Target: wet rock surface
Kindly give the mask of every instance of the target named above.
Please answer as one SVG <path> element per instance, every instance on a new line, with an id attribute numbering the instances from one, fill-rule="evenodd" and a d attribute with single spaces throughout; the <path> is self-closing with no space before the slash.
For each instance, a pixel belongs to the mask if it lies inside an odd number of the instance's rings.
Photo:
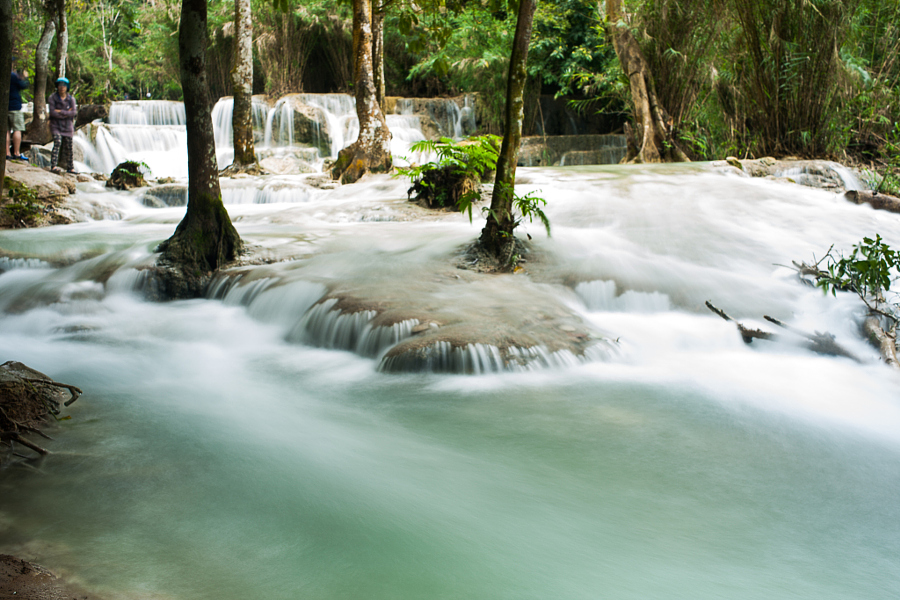
<path id="1" fill-rule="evenodd" d="M 713 167 L 742 174 L 746 176 L 773 179 L 831 191 L 846 191 L 859 176 L 851 170 L 835 162 L 820 160 L 777 159 L 770 157 L 764 157 L 760 159 L 738 159 L 734 157 L 728 157 L 723 161 L 713 161 Z"/>
<path id="2" fill-rule="evenodd" d="M 73 584 L 60 579 L 47 569 L 37 564 L 6 554 L 0 554 L 0 599 L 5 600 L 21 599 L 26 600 L 99 600 L 98 596 L 86 592 Z"/>

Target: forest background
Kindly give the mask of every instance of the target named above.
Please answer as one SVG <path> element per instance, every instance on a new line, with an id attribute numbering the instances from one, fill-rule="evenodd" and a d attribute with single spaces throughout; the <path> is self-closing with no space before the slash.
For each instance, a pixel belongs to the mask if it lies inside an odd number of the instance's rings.
<path id="1" fill-rule="evenodd" d="M 774 156 L 821 157 L 872 164 L 881 173 L 883 190 L 900 190 L 900 60 L 900 0 L 626 0 L 614 22 L 608 18 L 606 3 L 587 0 L 546 0 L 538 5 L 528 59 L 525 134 L 536 134 L 542 97 L 553 96 L 608 133 L 622 129 L 632 111 L 629 83 L 615 52 L 612 33 L 625 27 L 637 40 L 658 98 L 667 116 L 672 141 L 691 159 Z M 487 132 L 501 131 L 506 77 L 516 14 L 514 6 L 492 0 L 384 0 L 385 22 L 385 79 L 387 96 L 429 97 L 478 92 L 482 129 Z M 67 0 L 69 42 L 66 71 L 80 105 L 129 98 L 181 100 L 177 39 L 181 3 L 174 0 Z M 353 92 L 351 2 L 338 0 L 287 1 L 253 0 L 254 92 L 276 98 L 290 92 Z M 209 0 L 210 45 L 208 59 L 211 98 L 231 95 L 234 3 L 226 0 Z M 52 5 L 64 0 L 15 0 L 13 50 L 21 66 L 33 71 L 35 50 Z"/>

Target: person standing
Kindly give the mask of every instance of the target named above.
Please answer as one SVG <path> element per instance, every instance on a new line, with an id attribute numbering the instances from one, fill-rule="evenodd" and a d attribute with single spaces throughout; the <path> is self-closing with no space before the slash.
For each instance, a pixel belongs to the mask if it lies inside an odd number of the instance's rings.
<path id="1" fill-rule="evenodd" d="M 68 173 L 75 173 L 73 155 L 73 140 L 75 119 L 77 115 L 77 105 L 75 99 L 69 92 L 69 80 L 63 77 L 56 80 L 57 90 L 49 99 L 48 104 L 50 123 L 50 129 L 54 142 L 51 157 L 51 172 L 60 173 L 61 169 L 57 166 L 61 157 L 63 166 Z"/>
<path id="2" fill-rule="evenodd" d="M 21 147 L 22 133 L 25 129 L 25 119 L 22 104 L 21 91 L 29 87 L 29 82 L 27 78 L 27 71 L 22 70 L 21 75 L 15 71 L 17 57 L 13 57 L 13 69 L 11 73 L 9 92 L 8 117 L 8 128 L 6 140 L 6 147 L 7 159 L 28 160 L 20 151 Z"/>

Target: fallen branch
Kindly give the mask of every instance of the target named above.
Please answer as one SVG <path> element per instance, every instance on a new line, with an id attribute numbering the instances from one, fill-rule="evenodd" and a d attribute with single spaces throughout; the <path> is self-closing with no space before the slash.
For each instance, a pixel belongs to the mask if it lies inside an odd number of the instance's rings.
<path id="1" fill-rule="evenodd" d="M 706 301 L 706 306 L 713 312 L 727 321 L 735 323 L 743 339 L 744 343 L 748 344 L 752 343 L 753 339 L 759 339 L 773 341 L 778 341 L 778 336 L 774 334 L 757 329 L 751 329 L 745 326 L 728 315 L 723 311 L 713 305 L 710 301 Z"/>
<path id="2" fill-rule="evenodd" d="M 835 337 L 831 334 L 827 332 L 824 333 L 816 331 L 813 335 L 788 325 L 781 321 L 770 316 L 764 315 L 764 319 L 785 329 L 807 340 L 807 347 L 820 354 L 835 356 L 840 356 L 852 359 L 857 362 L 861 362 L 858 358 L 835 342 Z"/>
<path id="3" fill-rule="evenodd" d="M 846 357 L 859 363 L 859 359 L 836 343 L 833 335 L 827 332 L 823 333 L 817 332 L 810 334 L 797 329 L 766 315 L 765 319 L 779 326 L 803 339 L 805 343 L 803 345 L 808 349 L 822 355 Z M 713 312 L 727 321 L 735 323 L 745 343 L 750 344 L 755 338 L 775 342 L 781 342 L 785 340 L 777 334 L 767 332 L 757 329 L 748 328 L 708 301 L 705 305 Z"/>
<path id="4" fill-rule="evenodd" d="M 875 191 L 865 191 L 849 190 L 844 195 L 845 199 L 856 204 L 866 203 L 879 210 L 883 210 L 896 213 L 900 213 L 900 199 Z"/>
<path id="5" fill-rule="evenodd" d="M 870 316 L 865 319 L 862 329 L 868 339 L 880 352 L 885 363 L 894 368 L 900 369 L 896 351 L 896 324 L 891 328 L 890 332 L 885 332 L 878 318 L 874 316 Z"/>

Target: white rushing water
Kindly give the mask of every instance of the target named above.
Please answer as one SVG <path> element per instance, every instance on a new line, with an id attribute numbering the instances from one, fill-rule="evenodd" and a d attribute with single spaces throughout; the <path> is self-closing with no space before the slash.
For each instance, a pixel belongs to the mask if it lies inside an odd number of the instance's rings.
<path id="1" fill-rule="evenodd" d="M 457 249 L 477 236 L 480 226 L 457 214 L 411 218 L 403 181 L 381 177 L 296 199 L 288 193 L 269 204 L 234 202 L 228 209 L 242 237 L 273 257 L 298 258 L 248 270 L 236 286 L 221 281 L 208 299 L 155 304 L 133 292 L 156 244 L 171 234 L 185 209 L 143 207 L 136 196 L 83 189 L 78 198 L 119 218 L 0 234 L 0 359 L 19 361 L 86 391 L 53 433 L 52 456 L 0 474 L 0 552 L 26 555 L 110 597 L 134 599 L 595 599 L 895 599 L 900 591 L 900 375 L 884 366 L 858 332 L 859 301 L 848 295 L 827 296 L 798 282 L 788 265 L 876 234 L 900 248 L 897 216 L 845 202 L 839 195 L 786 183 L 726 176 L 700 164 L 675 166 L 519 169 L 520 193 L 542 190 L 554 237 L 530 224 L 536 253 L 525 274 L 477 278 L 455 268 Z M 470 347 L 456 359 L 483 368 L 481 375 L 382 372 L 381 355 L 430 319 L 425 313 L 385 325 L 372 320 L 374 308 L 337 314 L 319 300 L 336 288 L 474 319 L 484 316 L 528 330 L 550 300 L 618 341 L 615 351 L 583 360 L 557 360 L 531 372 L 488 371 L 500 355 L 491 346 Z M 769 329 L 764 313 L 808 331 L 829 331 L 862 362 L 819 356 L 795 345 L 743 344 L 734 326 L 705 310 L 706 299 L 753 326 Z"/>
<path id="2" fill-rule="evenodd" d="M 129 160 L 146 163 L 153 178 L 187 178 L 187 159 L 184 106 L 180 101 L 120 101 L 111 103 L 108 123 L 96 122 L 78 132 L 75 139 L 84 154 L 84 162 L 78 165 L 81 170 L 109 174 L 119 163 Z M 336 158 L 340 150 L 356 140 L 359 128 L 354 98 L 346 94 L 292 94 L 279 99 L 270 107 L 262 97 L 254 97 L 252 107 L 253 120 L 258 140 L 255 145 L 259 158 L 288 156 L 306 163 L 315 170 L 320 170 L 324 159 Z M 410 161 L 430 160 L 431 156 L 412 154 L 409 146 L 425 138 L 419 116 L 412 114 L 412 100 L 399 99 L 398 113 L 385 115 L 393 137 L 391 148 L 397 164 L 403 165 Z M 227 167 L 233 161 L 232 132 L 233 98 L 222 98 L 213 106 L 212 115 L 219 167 Z M 446 116 L 434 121 L 443 135 L 458 139 L 474 128 L 474 111 L 471 98 L 465 97 L 460 108 L 453 99 L 444 101 Z M 295 110 L 303 112 L 313 119 L 314 135 L 299 141 L 295 127 Z"/>

